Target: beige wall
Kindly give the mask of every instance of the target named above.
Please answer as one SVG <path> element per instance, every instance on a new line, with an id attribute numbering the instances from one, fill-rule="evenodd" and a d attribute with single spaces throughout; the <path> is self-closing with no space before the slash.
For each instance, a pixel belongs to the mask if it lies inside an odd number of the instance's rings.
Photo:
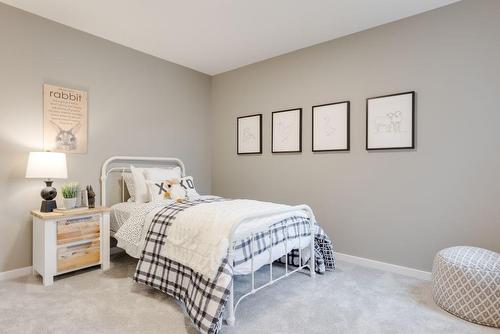
<path id="1" fill-rule="evenodd" d="M 308 203 L 313 207 L 319 221 L 333 239 L 336 251 L 430 271 L 434 254 L 441 248 L 464 244 L 484 247 L 500 251 L 500 137 L 499 93 L 500 89 L 500 0 L 469 0 L 446 7 L 252 65 L 214 77 L 212 84 L 213 134 L 213 189 L 215 194 L 231 197 L 244 197 L 288 203 Z M 417 91 L 417 150 L 368 152 L 364 148 L 365 132 L 365 98 L 410 90 Z M 344 100 L 351 100 L 351 152 L 311 154 L 311 105 Z M 303 154 L 270 154 L 270 117 L 272 111 L 303 106 Z M 264 154 L 260 156 L 236 156 L 236 116 L 263 113 Z"/>
<path id="2" fill-rule="evenodd" d="M 89 137 L 88 154 L 68 156 L 69 179 L 92 185 L 98 189 L 98 177 L 101 163 L 110 155 L 124 155 L 175 156 L 183 159 L 187 166 L 188 173 L 194 175 L 201 192 L 207 193 L 211 191 L 210 136 L 209 132 L 210 76 L 155 58 L 0 4 L 0 232 L 0 272 L 31 265 L 31 226 L 29 213 L 31 209 L 39 207 L 41 199 L 39 193 L 43 185 L 41 180 L 24 180 L 28 152 L 41 150 L 43 142 L 42 114 L 42 83 L 58 84 L 87 90 L 89 94 Z M 58 188 L 62 182 L 56 182 Z"/>

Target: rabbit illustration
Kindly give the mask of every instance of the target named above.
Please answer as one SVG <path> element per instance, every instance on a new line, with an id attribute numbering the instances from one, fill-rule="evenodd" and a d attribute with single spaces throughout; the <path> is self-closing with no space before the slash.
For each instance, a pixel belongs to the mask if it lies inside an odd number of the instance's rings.
<path id="1" fill-rule="evenodd" d="M 67 130 L 62 129 L 59 125 L 52 121 L 50 122 L 55 126 L 57 130 L 56 141 L 56 146 L 58 150 L 62 150 L 69 151 L 75 150 L 77 146 L 77 138 L 75 134 L 80 128 L 80 123 L 78 123 L 71 128 Z"/>

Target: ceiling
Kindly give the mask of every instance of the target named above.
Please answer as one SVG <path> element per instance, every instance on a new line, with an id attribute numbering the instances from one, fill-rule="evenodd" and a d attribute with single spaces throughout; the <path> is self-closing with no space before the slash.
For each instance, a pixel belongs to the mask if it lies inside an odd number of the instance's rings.
<path id="1" fill-rule="evenodd" d="M 87 0 L 79 1 L 57 0 L 0 0 L 2 2 L 74 28 L 190 68 L 213 75 L 316 44 L 456 2 L 458 0 L 181 0 Z"/>

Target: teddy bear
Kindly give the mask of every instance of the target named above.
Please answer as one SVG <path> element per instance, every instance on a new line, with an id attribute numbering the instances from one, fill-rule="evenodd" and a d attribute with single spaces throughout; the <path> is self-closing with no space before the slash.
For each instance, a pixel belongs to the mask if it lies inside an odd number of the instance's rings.
<path id="1" fill-rule="evenodd" d="M 174 200 L 179 203 L 183 203 L 186 198 L 186 191 L 181 185 L 179 180 L 177 179 L 172 179 L 170 180 L 166 180 L 165 183 L 165 189 L 164 196 L 166 199 L 170 199 Z"/>

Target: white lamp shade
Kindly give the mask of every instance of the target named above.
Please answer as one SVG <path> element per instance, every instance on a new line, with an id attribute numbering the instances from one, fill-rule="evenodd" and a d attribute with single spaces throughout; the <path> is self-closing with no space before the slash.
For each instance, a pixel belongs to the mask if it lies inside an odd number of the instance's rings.
<path id="1" fill-rule="evenodd" d="M 66 153 L 48 152 L 30 152 L 29 155 L 27 168 L 26 173 L 26 178 L 58 179 L 67 179 Z"/>

